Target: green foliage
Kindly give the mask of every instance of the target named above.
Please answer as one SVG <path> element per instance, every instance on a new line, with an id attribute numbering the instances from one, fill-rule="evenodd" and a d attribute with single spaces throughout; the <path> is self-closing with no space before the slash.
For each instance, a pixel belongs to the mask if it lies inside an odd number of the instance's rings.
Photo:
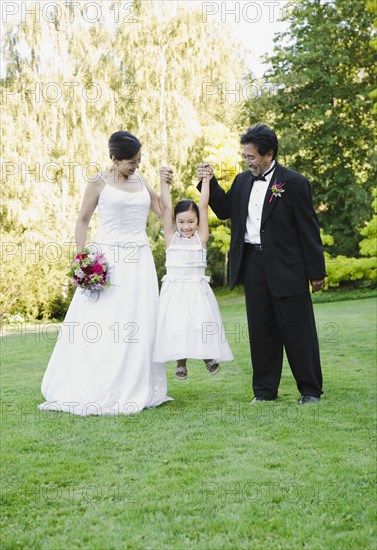
<path id="1" fill-rule="evenodd" d="M 73 295 L 77 288 L 71 285 L 65 295 L 61 293 L 54 296 L 50 295 L 48 301 L 44 302 L 44 306 L 42 312 L 41 310 L 40 316 L 42 319 L 55 320 L 63 320 L 72 299 Z"/>
<path id="2" fill-rule="evenodd" d="M 369 11 L 370 11 L 374 18 L 373 25 L 374 23 L 374 31 L 371 36 L 371 47 L 375 50 L 377 50 L 377 37 L 376 33 L 377 23 L 377 0 L 367 0 L 367 7 Z M 370 93 L 370 99 L 377 100 L 377 88 L 374 88 Z M 374 115 L 377 115 L 377 102 L 375 101 L 373 107 L 373 111 Z"/>
<path id="3" fill-rule="evenodd" d="M 368 256 L 361 258 L 350 258 L 340 255 L 333 257 L 327 252 L 325 252 L 327 271 L 328 275 L 327 282 L 327 287 L 335 287 L 357 281 L 376 281 L 377 277 L 377 251 L 376 247 L 377 241 L 377 191 L 373 190 L 374 199 L 372 205 L 375 213 L 370 221 L 365 223 L 365 227 L 360 231 L 361 235 L 365 237 L 360 243 L 360 253 L 364 256 Z M 325 246 L 332 247 L 334 243 L 334 239 L 330 235 L 326 235 L 321 232 L 322 240 Z"/>
<path id="4" fill-rule="evenodd" d="M 160 287 L 161 285 L 161 281 L 166 272 L 165 263 L 166 257 L 165 252 L 166 254 L 166 244 L 165 240 L 161 234 L 155 239 L 150 241 L 151 248 L 153 255 L 155 263 L 158 280 Z"/>
<path id="5" fill-rule="evenodd" d="M 237 174 L 243 169 L 241 163 L 239 137 L 221 122 L 205 128 L 205 133 L 196 140 L 190 151 L 190 156 L 193 160 L 183 174 L 186 195 L 194 200 L 198 201 L 196 166 L 198 162 L 208 162 L 212 164 L 216 177 L 227 192 Z M 230 224 L 229 220 L 222 221 L 217 218 L 210 208 L 209 215 L 209 223 L 211 238 L 208 244 L 208 270 L 212 276 L 212 280 L 215 285 L 227 285 L 228 265 L 227 253 L 230 245 Z"/>
<path id="6" fill-rule="evenodd" d="M 371 298 L 377 299 L 377 287 L 368 282 L 363 285 L 359 284 L 356 288 L 348 286 L 346 287 L 339 287 L 316 293 L 312 295 L 312 300 L 314 304 L 317 304 L 329 302 L 337 302 L 359 300 Z"/>
<path id="7" fill-rule="evenodd" d="M 377 257 L 377 191 L 376 187 L 373 191 L 374 198 L 372 204 L 373 209 L 374 213 L 372 219 L 366 223 L 364 228 L 360 232 L 361 236 L 366 237 L 360 241 L 360 252 L 362 256 Z"/>
<path id="8" fill-rule="evenodd" d="M 327 274 L 327 287 L 338 287 L 342 284 L 357 281 L 363 281 L 367 280 L 376 281 L 377 275 L 377 266 L 376 257 L 370 258 L 350 258 L 339 255 L 335 257 L 331 257 L 328 253 L 325 253 Z"/>
<path id="9" fill-rule="evenodd" d="M 230 245 L 231 233 L 229 226 L 220 225 L 214 228 L 211 233 L 214 239 L 213 246 L 216 248 L 220 249 L 221 252 L 225 254 L 229 249 Z"/>
<path id="10" fill-rule="evenodd" d="M 334 239 L 331 235 L 325 234 L 321 227 L 320 231 L 321 239 L 323 244 L 325 248 L 328 247 L 330 247 L 334 245 Z"/>
<path id="11" fill-rule="evenodd" d="M 226 25 L 212 21 L 203 24 L 201 10 L 190 3 L 145 0 L 127 8 L 135 7 L 134 22 L 125 21 L 130 14 L 116 2 L 98 0 L 95 4 L 102 15 L 101 21 L 90 23 L 81 8 L 68 2 L 59 4 L 59 17 L 53 22 L 50 17 L 26 17 L 24 22 L 6 24 L 1 35 L 4 65 L 0 88 L 5 107 L 2 112 L 2 181 L 3 199 L 0 208 L 0 220 L 4 239 L 17 246 L 24 242 L 43 249 L 50 244 L 61 248 L 73 240 L 74 226 L 87 181 L 95 173 L 109 166 L 107 141 L 110 134 L 121 128 L 136 133 L 143 145 L 142 172 L 153 187 L 158 189 L 158 170 L 166 162 L 174 167 L 177 182 L 176 197 L 185 193 L 185 174 L 195 169 L 196 160 L 190 156 L 190 148 L 220 119 L 223 125 L 222 135 L 225 139 L 240 107 L 232 100 L 224 101 L 219 93 L 206 97 L 204 84 L 217 78 L 221 83 L 241 79 L 246 70 L 246 60 Z M 9 257 L 3 276 L 6 292 L 1 306 L 4 312 L 21 311 L 37 319 L 56 310 L 56 300 L 65 303 L 65 273 L 74 253 L 72 246 L 64 259 L 52 266 L 41 257 L 23 263 L 15 256 Z M 147 231 L 152 241 L 160 279 L 162 275 L 162 243 L 157 239 L 162 227 L 160 218 L 152 214 L 148 219 Z M 94 237 L 98 220 L 95 214 L 87 241 Z M 41 8 L 41 2 L 30 3 L 28 9 Z"/>
<path id="12" fill-rule="evenodd" d="M 271 68 L 266 76 L 267 84 L 261 98 L 252 98 L 245 106 L 244 113 L 250 123 L 264 121 L 272 124 L 279 136 L 281 144 L 281 156 L 289 166 L 304 174 L 311 180 L 314 190 L 314 200 L 324 231 L 334 236 L 334 253 L 341 255 L 356 256 L 358 252 L 359 230 L 370 216 L 370 190 L 376 179 L 376 157 L 372 147 L 376 126 L 370 94 L 375 86 L 376 76 L 375 53 L 370 40 L 374 16 L 367 8 L 366 0 L 351 2 L 347 0 L 334 0 L 330 2 L 322 2 L 318 0 L 299 0 L 290 5 L 291 10 L 286 10 L 285 20 L 290 23 L 289 31 L 276 36 L 274 54 L 268 58 Z"/>
<path id="13" fill-rule="evenodd" d="M 217 287 L 221 287 L 226 284 L 227 276 L 227 255 L 222 252 L 218 247 L 216 247 L 214 239 L 210 238 L 208 243 L 207 256 L 207 261 L 208 267 L 206 271 L 210 277 L 211 281 L 211 286 L 215 288 Z"/>
<path id="14" fill-rule="evenodd" d="M 333 235 L 332 255 L 358 255 L 359 229 L 363 229 L 360 253 L 372 257 L 374 253 L 375 217 L 365 225 L 371 214 L 369 191 L 376 176 L 372 146 L 375 123 L 370 114 L 376 88 L 373 58 L 377 41 L 370 33 L 376 14 L 376 0 L 320 2 L 316 0 L 298 0 L 287 17 L 292 26 L 287 36 L 292 42 L 288 44 L 278 35 L 268 82 L 260 83 L 264 93 L 241 106 L 219 93 L 206 94 L 206 84 L 241 82 L 246 74 L 246 56 L 225 25 L 209 19 L 205 24 L 195 3 L 145 0 L 134 2 L 136 22 L 123 24 L 126 13 L 117 13 L 120 3 L 97 0 L 96 4 L 109 19 L 88 24 L 79 9 L 69 2 L 59 5 L 59 19 L 27 17 L 24 23 L 5 24 L 2 35 L 4 70 L 0 85 L 4 106 L 2 113 L 2 200 L 0 213 L 3 241 L 19 251 L 7 258 L 1 276 L 4 290 L 0 305 L 4 313 L 20 312 L 32 318 L 58 317 L 70 299 L 65 274 L 74 254 L 73 242 L 74 224 L 88 177 L 108 166 L 107 138 L 114 130 L 127 129 L 137 134 L 143 144 L 142 171 L 154 188 L 158 188 L 158 169 L 164 162 L 174 167 L 173 203 L 186 196 L 197 200 L 195 165 L 205 159 L 213 163 L 220 183 L 227 190 L 240 169 L 239 136 L 241 126 L 262 120 L 276 128 L 281 138 L 281 158 L 313 181 L 315 201 L 325 233 Z M 229 225 L 210 214 L 209 271 L 215 284 L 226 284 Z M 160 280 L 165 272 L 161 220 L 151 213 L 147 226 Z M 63 253 L 54 261 L 29 254 L 23 262 L 23 250 L 59 248 Z M 95 214 L 88 239 L 93 238 L 98 220 Z"/>
<path id="15" fill-rule="evenodd" d="M 70 246 L 59 246 L 54 242 L 48 243 L 19 238 L 13 234 L 3 234 L 3 265 L 0 274 L 1 286 L 3 290 L 0 296 L 0 304 L 1 318 L 5 313 L 20 312 L 30 319 L 38 319 L 61 318 L 67 309 L 74 291 L 69 289 L 67 273 L 71 260 Z"/>

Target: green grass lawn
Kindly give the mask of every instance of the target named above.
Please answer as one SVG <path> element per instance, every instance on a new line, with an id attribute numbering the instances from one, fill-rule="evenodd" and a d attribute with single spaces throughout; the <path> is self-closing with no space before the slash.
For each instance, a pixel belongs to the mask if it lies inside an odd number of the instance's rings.
<path id="1" fill-rule="evenodd" d="M 251 372 L 244 307 L 241 303 L 224 300 L 221 309 L 235 360 L 223 366 L 218 376 L 211 377 L 201 362 L 190 361 L 188 381 L 175 381 L 173 363 L 168 365 L 169 393 L 176 401 L 131 417 L 78 417 L 66 414 L 39 412 L 36 405 L 44 400 L 40 393 L 41 380 L 53 346 L 53 331 L 7 337 L 3 344 L 2 388 L 2 525 L 1 548 L 70 549 L 285 549 L 376 549 L 375 436 L 376 418 L 375 299 L 316 304 L 315 309 L 321 348 L 325 393 L 319 405 L 297 406 L 299 395 L 289 368 L 285 363 L 278 402 L 251 405 Z"/>

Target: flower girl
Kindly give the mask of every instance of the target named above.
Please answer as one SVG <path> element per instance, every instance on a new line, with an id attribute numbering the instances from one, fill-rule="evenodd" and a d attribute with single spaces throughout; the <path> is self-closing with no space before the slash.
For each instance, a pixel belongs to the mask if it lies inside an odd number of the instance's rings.
<path id="1" fill-rule="evenodd" d="M 209 277 L 205 276 L 206 260 L 206 245 L 209 237 L 208 218 L 209 178 L 204 179 L 198 207 L 193 200 L 181 200 L 176 206 L 173 214 L 169 186 L 172 171 L 168 168 L 161 168 L 161 197 L 164 225 L 164 234 L 167 246 L 166 255 L 166 264 L 167 272 L 163 279 L 159 302 L 157 332 L 154 354 L 154 360 L 162 363 L 173 360 L 177 361 L 175 375 L 177 379 L 184 380 L 188 376 L 186 362 L 188 358 L 204 360 L 205 366 L 212 375 L 218 374 L 220 361 L 230 361 L 234 358 L 227 342 L 217 301 L 209 284 Z"/>

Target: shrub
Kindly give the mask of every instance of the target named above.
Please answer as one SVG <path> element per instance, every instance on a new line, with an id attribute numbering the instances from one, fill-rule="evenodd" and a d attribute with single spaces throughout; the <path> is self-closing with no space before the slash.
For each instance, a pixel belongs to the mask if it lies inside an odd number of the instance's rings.
<path id="1" fill-rule="evenodd" d="M 340 284 L 352 281 L 376 280 L 377 272 L 377 265 L 375 257 L 361 258 L 348 258 L 344 256 L 338 256 L 333 258 L 327 253 L 325 253 L 327 274 L 327 287 L 339 287 Z"/>

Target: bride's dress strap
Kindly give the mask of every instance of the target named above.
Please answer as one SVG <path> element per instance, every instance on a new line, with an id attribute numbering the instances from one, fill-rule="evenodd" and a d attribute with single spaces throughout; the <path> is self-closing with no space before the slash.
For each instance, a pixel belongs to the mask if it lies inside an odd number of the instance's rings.
<path id="1" fill-rule="evenodd" d="M 137 175 L 139 180 L 141 183 L 141 190 L 146 189 L 148 191 L 144 183 L 142 178 L 139 173 L 135 174 Z"/>

